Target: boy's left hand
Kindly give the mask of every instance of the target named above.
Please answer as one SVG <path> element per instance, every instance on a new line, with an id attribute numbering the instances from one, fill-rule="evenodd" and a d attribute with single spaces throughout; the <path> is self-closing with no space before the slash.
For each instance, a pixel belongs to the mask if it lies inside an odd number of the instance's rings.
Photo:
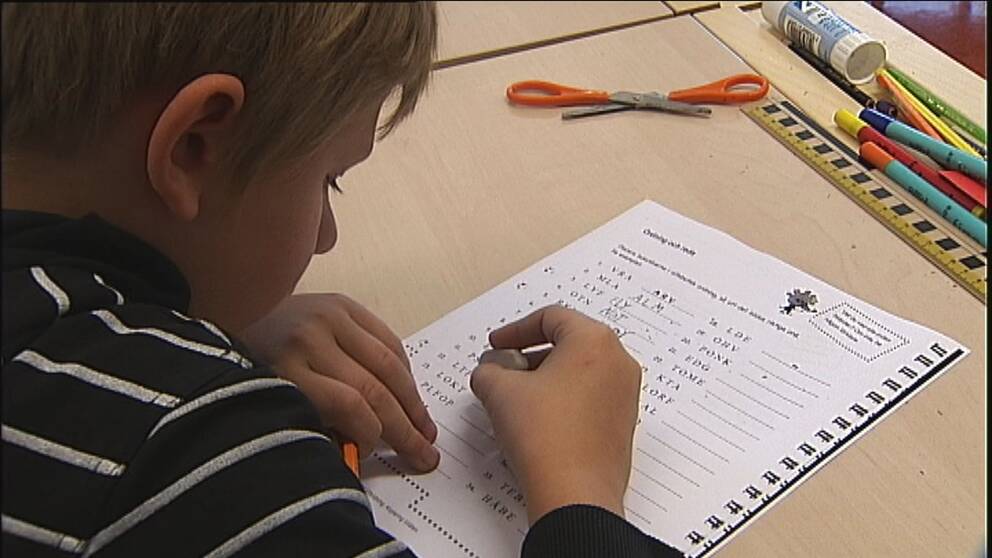
<path id="1" fill-rule="evenodd" d="M 255 355 L 270 364 L 279 375 L 295 383 L 316 407 L 325 426 L 357 443 L 361 456 L 366 457 L 380 437 L 411 465 L 421 471 L 433 470 L 439 462 L 438 450 L 431 445 L 437 436 L 437 428 L 430 418 L 411 375 L 409 362 L 399 339 L 381 320 L 355 301 L 341 294 L 309 294 L 290 296 L 267 316 L 247 329 L 242 338 Z"/>

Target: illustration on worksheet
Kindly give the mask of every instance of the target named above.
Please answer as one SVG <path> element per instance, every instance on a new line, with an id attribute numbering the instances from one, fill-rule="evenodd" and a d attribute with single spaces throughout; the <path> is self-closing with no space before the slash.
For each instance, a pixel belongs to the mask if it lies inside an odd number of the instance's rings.
<path id="1" fill-rule="evenodd" d="M 789 315 L 796 309 L 811 313 L 817 313 L 814 307 L 818 301 L 818 297 L 809 290 L 802 291 L 799 289 L 795 289 L 787 293 L 787 304 L 779 309 L 783 313 Z"/>

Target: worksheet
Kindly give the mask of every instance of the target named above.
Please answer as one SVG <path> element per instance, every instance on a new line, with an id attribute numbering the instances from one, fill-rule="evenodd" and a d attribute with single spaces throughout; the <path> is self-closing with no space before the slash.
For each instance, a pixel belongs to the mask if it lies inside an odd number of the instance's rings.
<path id="1" fill-rule="evenodd" d="M 968 354 L 967 349 L 948 337 L 882 311 L 784 263 L 648 200 L 540 261 L 405 340 L 417 385 L 439 429 L 440 466 L 428 475 L 411 474 L 392 451 L 379 449 L 363 463 L 363 477 L 378 524 L 422 556 L 460 558 L 517 557 L 527 529 L 525 502 L 482 406 L 469 389 L 469 378 L 491 330 L 551 303 L 573 308 L 612 327 L 643 372 L 631 477 L 624 504 L 627 519 L 644 531 L 693 557 L 708 555 L 913 394 Z"/>

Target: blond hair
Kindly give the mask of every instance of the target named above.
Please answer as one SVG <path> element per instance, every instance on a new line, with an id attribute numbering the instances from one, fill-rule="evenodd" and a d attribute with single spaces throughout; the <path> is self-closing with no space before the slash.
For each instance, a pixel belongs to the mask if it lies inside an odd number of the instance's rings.
<path id="1" fill-rule="evenodd" d="M 2 10 L 2 81 L 3 155 L 23 150 L 61 157 L 72 155 L 101 136 L 135 97 L 147 93 L 174 93 L 191 80 L 206 73 L 228 73 L 243 80 L 247 97 L 238 120 L 239 143 L 224 161 L 241 180 L 250 180 L 257 172 L 308 155 L 336 131 L 352 114 L 398 88 L 398 103 L 379 130 L 381 138 L 412 111 L 426 84 L 436 45 L 436 16 L 434 2 L 399 3 L 147 4 L 140 3 L 20 4 L 4 3 Z"/>

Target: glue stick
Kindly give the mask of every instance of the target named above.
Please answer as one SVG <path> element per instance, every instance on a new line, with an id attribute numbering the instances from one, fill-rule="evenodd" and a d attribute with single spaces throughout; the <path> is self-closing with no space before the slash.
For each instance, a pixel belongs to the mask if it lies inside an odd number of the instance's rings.
<path id="1" fill-rule="evenodd" d="M 885 45 L 862 32 L 821 3 L 814 1 L 764 1 L 762 5 L 762 13 L 765 20 L 802 48 L 828 63 L 849 81 L 855 83 L 866 83 L 872 79 L 876 70 L 884 65 L 887 53 Z"/>

